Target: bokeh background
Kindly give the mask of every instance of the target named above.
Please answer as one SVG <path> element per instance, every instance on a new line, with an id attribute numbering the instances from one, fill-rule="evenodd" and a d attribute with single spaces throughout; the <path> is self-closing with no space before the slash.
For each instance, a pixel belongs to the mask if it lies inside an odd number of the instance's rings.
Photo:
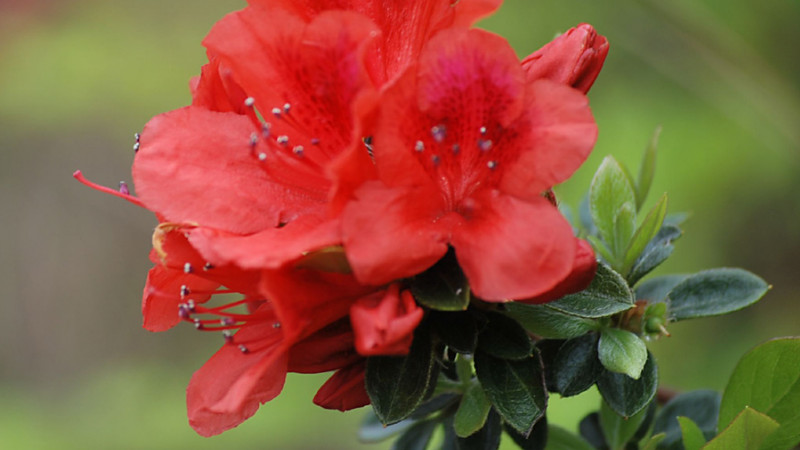
<path id="1" fill-rule="evenodd" d="M 220 338 L 183 325 L 167 333 L 153 334 L 142 330 L 139 307 L 154 219 L 150 213 L 82 186 L 70 177 L 77 168 L 97 182 L 111 186 L 130 178 L 133 136 L 151 116 L 189 102 L 187 82 L 206 60 L 200 41 L 217 19 L 245 4 L 242 0 L 138 0 L 130 2 L 78 0 L 0 0 L 0 334 L 0 448 L 190 448 L 359 449 L 354 430 L 364 411 L 343 414 L 318 409 L 310 401 L 324 376 L 290 376 L 285 392 L 242 426 L 212 439 L 199 438 L 186 423 L 183 392 L 191 374 L 222 343 Z M 660 361 L 662 384 L 682 390 L 706 387 L 722 390 L 740 354 L 769 337 L 800 334 L 800 104 L 800 2 L 783 0 L 613 0 L 508 0 L 498 14 L 480 25 L 507 37 L 523 57 L 562 31 L 580 22 L 590 22 L 611 41 L 611 53 L 590 97 L 601 132 L 594 154 L 573 179 L 557 190 L 562 200 L 576 206 L 602 156 L 612 154 L 634 170 L 654 128 L 662 126 L 658 169 L 652 193 L 670 192 L 670 210 L 692 213 L 674 255 L 657 273 L 684 272 L 719 266 L 742 266 L 761 275 L 775 287 L 759 305 L 734 315 L 672 325 L 673 336 L 649 345 Z M 582 410 L 597 407 L 596 393 L 568 401 L 553 399 L 551 420 L 573 428 Z"/>

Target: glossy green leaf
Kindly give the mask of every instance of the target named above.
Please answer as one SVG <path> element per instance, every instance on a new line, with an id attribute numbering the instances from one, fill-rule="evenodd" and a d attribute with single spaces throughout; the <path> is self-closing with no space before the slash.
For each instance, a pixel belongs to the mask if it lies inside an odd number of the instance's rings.
<path id="1" fill-rule="evenodd" d="M 588 389 L 593 385 L 603 369 L 598 357 L 598 348 L 599 333 L 590 333 L 567 341 L 560 347 L 548 372 L 556 391 L 564 397 L 574 396 Z"/>
<path id="2" fill-rule="evenodd" d="M 632 439 L 647 415 L 649 409 L 644 409 L 629 418 L 625 418 L 619 415 L 611 409 L 605 401 L 602 401 L 599 416 L 599 422 L 606 442 L 611 450 L 621 450 L 626 447 L 626 443 Z"/>
<path id="3" fill-rule="evenodd" d="M 669 319 L 676 321 L 693 318 L 720 315 L 738 310 L 757 302 L 771 287 L 763 280 L 757 276 L 743 269 L 731 268 L 720 268 L 703 271 L 690 276 L 672 289 L 667 296 L 667 300 L 669 307 Z"/>
<path id="4" fill-rule="evenodd" d="M 548 437 L 547 444 L 545 448 L 547 450 L 595 450 L 590 444 L 580 437 L 556 425 L 550 425 L 548 428 Z"/>
<path id="5" fill-rule="evenodd" d="M 629 331 L 613 328 L 608 328 L 601 331 L 598 347 L 598 356 L 600 361 L 607 370 L 625 374 L 634 379 L 638 379 L 647 360 L 647 349 L 643 341 L 636 335 Z"/>
<path id="6" fill-rule="evenodd" d="M 411 279 L 410 289 L 417 302 L 432 309 L 446 311 L 462 311 L 468 308 L 470 301 L 470 292 L 468 282 L 460 268 L 452 250 L 432 267 Z"/>
<path id="7" fill-rule="evenodd" d="M 665 435 L 662 433 L 652 435 L 650 438 L 641 448 L 641 450 L 656 450 L 659 443 L 663 440 Z"/>
<path id="8" fill-rule="evenodd" d="M 503 430 L 501 416 L 495 411 L 491 409 L 484 425 L 481 429 L 467 437 L 456 437 L 458 450 L 495 450 L 499 448 Z"/>
<path id="9" fill-rule="evenodd" d="M 365 382 L 367 392 L 374 410 L 381 422 L 387 425 L 399 422 L 409 416 L 422 402 L 431 385 L 436 379 L 436 370 L 439 366 L 435 362 L 433 348 L 429 333 L 425 326 L 418 327 L 408 355 L 404 356 L 381 356 L 371 357 L 367 359 Z"/>
<path id="10" fill-rule="evenodd" d="M 632 308 L 634 303 L 633 293 L 624 278 L 605 264 L 598 263 L 597 271 L 591 284 L 583 291 L 566 296 L 556 301 L 548 303 L 545 306 L 568 314 L 586 318 L 596 318 L 608 316 Z"/>
<path id="11" fill-rule="evenodd" d="M 466 437 L 474 433 L 483 427 L 485 423 L 491 408 L 491 404 L 479 383 L 473 382 L 469 386 L 464 393 L 454 417 L 454 429 L 458 437 Z"/>
<path id="12" fill-rule="evenodd" d="M 425 450 L 432 437 L 435 430 L 439 423 L 435 420 L 426 420 L 417 422 L 401 435 L 393 444 L 392 450 Z"/>
<path id="13" fill-rule="evenodd" d="M 409 419 L 387 426 L 383 425 L 380 420 L 370 407 L 358 430 L 357 434 L 359 441 L 366 443 L 374 443 L 382 441 L 409 428 L 415 422 Z"/>
<path id="14" fill-rule="evenodd" d="M 515 320 L 500 313 L 490 312 L 485 315 L 487 322 L 480 331 L 478 335 L 478 348 L 496 357 L 506 359 L 521 359 L 529 357 L 532 347 L 532 343 L 525 329 Z"/>
<path id="15" fill-rule="evenodd" d="M 716 434 L 718 417 L 720 405 L 720 394 L 711 390 L 697 390 L 681 394 L 671 399 L 659 412 L 654 422 L 653 433 L 665 433 L 665 439 L 659 444 L 659 449 L 677 450 L 681 448 L 682 438 L 681 429 L 677 417 L 686 417 L 693 421 L 699 428 L 704 436 L 704 442 Z"/>
<path id="16" fill-rule="evenodd" d="M 589 190 L 591 216 L 600 236 L 612 251 L 620 246 L 616 243 L 616 232 L 615 219 L 623 205 L 629 204 L 635 217 L 635 209 L 636 201 L 634 191 L 625 172 L 616 160 L 608 155 L 603 161 L 594 176 Z"/>
<path id="17" fill-rule="evenodd" d="M 650 241 L 655 237 L 662 226 L 667 210 L 667 195 L 664 194 L 643 220 L 630 241 L 630 243 L 625 252 L 622 273 L 626 274 L 629 273 L 635 262 L 643 252 Z"/>
<path id="18" fill-rule="evenodd" d="M 800 338 L 782 338 L 772 340 L 758 346 L 743 356 L 737 365 L 725 390 L 722 400 L 719 417 L 719 428 L 726 426 L 746 405 L 766 414 L 780 424 L 780 428 L 764 442 L 764 449 L 780 449 L 789 448 L 800 443 Z"/>
<path id="19" fill-rule="evenodd" d="M 548 422 L 546 416 L 542 416 L 542 418 L 536 422 L 529 436 L 526 437 L 513 428 L 504 424 L 504 428 L 507 433 L 521 450 L 544 450 L 546 445 L 548 442 Z"/>
<path id="20" fill-rule="evenodd" d="M 655 171 L 658 138 L 661 132 L 660 126 L 655 130 L 647 147 L 646 147 L 642 161 L 640 165 L 638 177 L 636 184 L 636 199 L 637 209 L 641 208 L 645 201 L 649 192 L 651 186 Z"/>
<path id="21" fill-rule="evenodd" d="M 544 414 L 547 403 L 547 393 L 545 389 L 543 373 L 540 360 L 538 355 L 521 360 L 509 360 L 497 358 L 485 352 L 478 350 L 475 355 L 475 368 L 477 376 L 487 396 L 496 409 L 507 423 L 524 435 L 528 434 L 537 420 Z"/>
<path id="22" fill-rule="evenodd" d="M 780 426 L 774 419 L 750 407 L 745 407 L 743 411 L 736 416 L 732 422 L 704 447 L 705 450 L 724 450 L 737 449 L 756 450 L 765 448 L 766 442 L 769 438 Z M 790 446 L 780 448 L 790 448 Z"/>
<path id="23" fill-rule="evenodd" d="M 648 279 L 637 286 L 635 290 L 635 296 L 636 300 L 644 300 L 650 303 L 665 301 L 667 295 L 673 288 L 686 279 L 689 275 L 681 274 L 671 274 Z"/>
<path id="24" fill-rule="evenodd" d="M 679 424 L 682 435 L 682 442 L 685 450 L 700 450 L 702 446 L 706 443 L 706 440 L 701 429 L 690 419 L 684 416 L 678 416 L 677 420 Z"/>
<path id="25" fill-rule="evenodd" d="M 606 370 L 599 376 L 596 383 L 603 398 L 616 413 L 624 417 L 630 417 L 637 413 L 647 406 L 654 397 L 656 392 L 658 381 L 657 365 L 653 356 L 648 351 L 648 357 L 639 379 L 634 379 L 624 374 L 612 372 Z"/>
<path id="26" fill-rule="evenodd" d="M 612 251 L 614 256 L 615 268 L 621 270 L 624 262 L 626 251 L 630 245 L 636 229 L 636 211 L 633 203 L 625 203 L 618 210 L 614 218 L 614 234 Z"/>
<path id="27" fill-rule="evenodd" d="M 506 309 L 505 313 L 521 324 L 528 331 L 544 338 L 570 338 L 580 336 L 597 328 L 596 321 L 566 314 L 544 305 L 530 305 L 517 302 L 510 302 L 505 305 Z"/>
<path id="28" fill-rule="evenodd" d="M 682 232 L 677 226 L 664 224 L 653 239 L 647 245 L 644 250 L 636 260 L 627 276 L 628 281 L 632 286 L 640 279 L 654 269 L 670 256 L 674 249 L 673 242 L 681 236 Z"/>

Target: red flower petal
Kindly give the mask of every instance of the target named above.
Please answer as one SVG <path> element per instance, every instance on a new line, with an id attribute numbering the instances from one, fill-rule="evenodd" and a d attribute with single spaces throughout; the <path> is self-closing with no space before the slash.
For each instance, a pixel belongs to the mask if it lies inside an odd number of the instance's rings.
<path id="1" fill-rule="evenodd" d="M 345 249 L 355 276 L 363 283 L 380 284 L 419 273 L 431 266 L 446 253 L 448 238 L 447 227 L 452 217 L 437 218 L 437 212 L 442 209 L 442 202 L 437 192 L 423 189 L 409 190 L 388 188 L 379 182 L 368 182 L 356 193 L 357 200 L 348 204 L 343 213 L 342 222 Z"/>
<path id="2" fill-rule="evenodd" d="M 556 300 L 562 297 L 585 289 L 591 282 L 595 275 L 597 264 L 596 258 L 591 246 L 585 241 L 581 240 L 577 240 L 576 253 L 572 271 L 569 275 L 550 290 L 538 296 L 528 299 L 521 300 L 521 302 L 539 304 Z"/>
<path id="3" fill-rule="evenodd" d="M 245 269 L 266 268 L 276 268 L 288 261 L 295 260 L 309 252 L 340 243 L 341 239 L 338 222 L 324 219 L 313 215 L 304 215 L 280 228 L 270 228 L 252 235 L 243 236 L 206 228 L 197 228 L 186 231 L 189 241 L 207 260 L 215 264 L 234 264 Z"/>
<path id="4" fill-rule="evenodd" d="M 365 361 L 339 370 L 330 378 L 326 382 L 318 391 L 313 400 L 315 404 L 327 409 L 336 409 L 342 411 L 350 410 L 370 404 L 370 400 L 365 387 Z"/>
<path id="5" fill-rule="evenodd" d="M 583 23 L 569 30 L 524 59 L 522 65 L 530 80 L 541 79 L 547 79 L 574 87 L 584 93 L 588 92 L 598 75 L 601 69 L 609 49 L 608 42 L 604 36 L 598 35 L 591 25 Z"/>
<path id="6" fill-rule="evenodd" d="M 358 300 L 350 309 L 350 316 L 355 337 L 355 346 L 358 353 L 364 356 L 385 355 L 406 355 L 413 340 L 413 333 L 423 317 L 423 309 L 419 308 L 410 292 L 406 290 L 400 291 L 399 285 L 395 283 L 390 286 L 387 291 L 376 293 Z"/>
<path id="7" fill-rule="evenodd" d="M 522 201 L 510 196 L 494 192 L 477 200 L 473 213 L 453 234 L 452 241 L 458 261 L 470 283 L 470 287 L 477 296 L 488 301 L 502 301 L 533 297 L 552 289 L 569 274 L 573 266 L 576 243 L 569 224 L 552 205 L 542 198 L 535 201 Z"/>
<path id="8" fill-rule="evenodd" d="M 513 163 L 506 164 L 500 183 L 500 190 L 522 198 L 531 199 L 539 197 L 544 190 L 566 180 L 585 160 L 591 152 L 597 137 L 597 126 L 590 111 L 586 97 L 573 89 L 547 80 L 538 80 L 527 86 L 525 97 L 526 105 L 525 114 L 518 126 L 526 131 L 525 141 L 529 143 Z M 524 145 L 523 141 L 516 145 Z"/>
<path id="9" fill-rule="evenodd" d="M 362 356 L 357 353 L 354 348 L 354 335 L 348 319 L 344 318 L 337 322 L 333 323 L 293 346 L 290 353 L 289 372 L 308 373 L 319 373 L 342 368 L 362 359 Z"/>
<path id="10" fill-rule="evenodd" d="M 234 427 L 254 414 L 260 405 L 276 397 L 282 390 L 287 370 L 287 350 L 292 342 L 282 339 L 282 331 L 267 323 L 243 327 L 235 336 L 236 341 L 247 342 L 248 352 L 244 353 L 234 345 L 225 345 L 194 374 L 187 389 L 187 405 L 190 425 L 202 436 L 212 436 Z"/>
<path id="11" fill-rule="evenodd" d="M 304 196 L 274 182 L 259 165 L 257 159 L 250 153 L 249 139 L 253 125 L 247 117 L 231 113 L 218 113 L 195 107 L 187 107 L 157 116 L 147 124 L 140 139 L 141 145 L 133 164 L 133 175 L 139 197 L 148 208 L 160 214 L 169 222 L 195 223 L 235 233 L 250 233 L 277 226 L 283 217 L 295 215 L 309 208 L 318 208 L 317 202 L 311 202 Z"/>
<path id="12" fill-rule="evenodd" d="M 192 89 L 192 105 L 220 112 L 233 112 L 244 115 L 248 112 L 245 102 L 247 96 L 244 91 L 233 79 L 231 71 L 220 66 L 219 59 L 212 56 L 209 63 L 202 67 L 200 76 L 192 80 L 190 85 Z"/>

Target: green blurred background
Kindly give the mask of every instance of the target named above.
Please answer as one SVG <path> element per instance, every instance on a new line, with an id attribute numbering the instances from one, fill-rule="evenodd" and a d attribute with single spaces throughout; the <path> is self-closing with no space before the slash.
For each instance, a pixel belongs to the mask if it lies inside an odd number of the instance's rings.
<path id="1" fill-rule="evenodd" d="M 134 133 L 153 115 L 188 103 L 187 81 L 206 60 L 200 41 L 216 20 L 245 3 L 241 0 L 93 1 L 2 0 L 0 4 L 0 282 L 4 292 L 0 304 L 0 448 L 325 448 L 358 448 L 354 429 L 364 412 L 339 413 L 321 410 L 310 402 L 324 376 L 290 376 L 285 392 L 242 426 L 213 439 L 201 439 L 187 426 L 183 394 L 190 375 L 221 343 L 219 336 L 196 332 L 186 325 L 158 335 L 142 330 L 139 305 L 154 218 L 150 213 L 83 187 L 70 177 L 79 168 L 91 179 L 111 187 L 129 178 Z M 800 263 L 800 175 L 800 2 L 793 0 L 618 0 L 611 3 L 587 0 L 508 0 L 499 13 L 481 25 L 507 37 L 522 57 L 578 22 L 590 22 L 611 40 L 611 53 L 590 97 L 601 132 L 594 154 L 574 178 L 558 190 L 562 200 L 576 206 L 602 156 L 611 154 L 634 169 L 655 127 L 663 125 L 654 194 L 670 193 L 670 210 L 692 212 L 674 256 L 657 273 L 692 271 L 719 266 L 743 266 L 761 275 L 775 286 L 761 304 L 735 315 L 672 325 L 672 337 L 649 345 L 660 361 L 662 384 L 683 390 L 705 387 L 722 389 L 740 354 L 772 336 L 800 334 Z M 568 401 L 553 400 L 551 420 L 572 428 L 583 410 L 597 406 L 596 393 Z"/>

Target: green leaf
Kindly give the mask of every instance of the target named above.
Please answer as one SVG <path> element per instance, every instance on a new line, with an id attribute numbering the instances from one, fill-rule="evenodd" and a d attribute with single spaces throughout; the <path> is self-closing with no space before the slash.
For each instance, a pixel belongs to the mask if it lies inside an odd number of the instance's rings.
<path id="1" fill-rule="evenodd" d="M 474 317 L 472 313 L 468 311 L 448 311 L 446 312 L 433 310 L 429 312 L 427 319 L 432 330 L 444 344 L 454 351 L 461 353 L 473 353 L 477 344 L 478 328 Z"/>
<path id="2" fill-rule="evenodd" d="M 765 441 L 763 449 L 783 449 L 792 447 L 800 443 L 800 338 L 783 338 L 772 340 L 758 346 L 743 356 L 734 371 L 723 395 L 719 418 L 720 429 L 731 421 L 735 415 L 745 407 L 749 406 L 763 412 L 780 423 L 780 428 Z"/>
<path id="3" fill-rule="evenodd" d="M 628 203 L 635 216 L 635 209 L 636 201 L 633 189 L 625 172 L 616 160 L 608 155 L 603 161 L 595 174 L 591 183 L 589 195 L 591 216 L 600 236 L 612 251 L 622 246 L 617 243 L 615 220 L 622 206 Z"/>
<path id="4" fill-rule="evenodd" d="M 655 172 L 655 167 L 657 150 L 658 138 L 661 132 L 661 126 L 658 126 L 654 132 L 649 144 L 645 151 L 640 167 L 638 177 L 636 184 L 636 204 L 638 210 L 643 205 L 649 192 Z"/>
<path id="5" fill-rule="evenodd" d="M 545 306 L 569 314 L 586 318 L 596 318 L 608 316 L 630 309 L 634 303 L 633 294 L 624 278 L 605 264 L 598 263 L 597 271 L 590 285 L 583 291 L 566 296 L 558 300 L 546 304 Z"/>
<path id="6" fill-rule="evenodd" d="M 566 314 L 544 305 L 531 305 L 518 302 L 510 302 L 505 304 L 505 313 L 518 322 L 528 331 L 542 337 L 549 338 L 571 338 L 580 336 L 597 328 L 596 321 Z"/>
<path id="7" fill-rule="evenodd" d="M 657 367 L 654 357 L 648 351 L 648 357 L 639 379 L 634 379 L 624 374 L 606 371 L 599 376 L 596 383 L 603 398 L 616 413 L 624 417 L 630 417 L 637 413 L 647 406 L 654 397 L 656 392 L 658 381 Z"/>
<path id="8" fill-rule="evenodd" d="M 470 292 L 468 282 L 457 262 L 454 252 L 450 250 L 442 259 L 429 269 L 411 279 L 410 289 L 417 302 L 432 309 L 446 311 L 462 311 L 468 308 L 470 301 Z"/>
<path id="9" fill-rule="evenodd" d="M 457 444 L 458 450 L 496 450 L 500 444 L 502 433 L 502 422 L 500 416 L 492 409 L 487 418 L 485 425 L 481 429 L 467 437 L 457 437 Z"/>
<path id="10" fill-rule="evenodd" d="M 653 239 L 647 245 L 644 250 L 636 260 L 627 276 L 628 281 L 632 286 L 640 279 L 654 269 L 670 256 L 674 249 L 672 242 L 680 237 L 682 233 L 678 226 L 664 224 Z"/>
<path id="11" fill-rule="evenodd" d="M 475 368 L 477 376 L 487 396 L 496 409 L 507 423 L 524 435 L 528 435 L 536 421 L 544 414 L 547 403 L 547 393 L 545 389 L 541 361 L 538 355 L 521 360 L 515 361 L 497 358 L 485 352 L 478 350 L 475 355 Z"/>
<path id="12" fill-rule="evenodd" d="M 703 448 L 707 450 L 724 450 L 735 449 L 756 450 L 765 448 L 766 442 L 771 436 L 780 426 L 774 419 L 748 406 L 746 406 L 725 429 L 721 431 L 719 435 L 711 441 Z M 790 446 L 777 448 L 790 448 Z"/>
<path id="13" fill-rule="evenodd" d="M 667 295 L 673 288 L 686 279 L 689 275 L 681 274 L 671 274 L 648 279 L 637 286 L 635 290 L 635 298 L 638 300 L 644 300 L 650 303 L 665 301 Z"/>
<path id="14" fill-rule="evenodd" d="M 642 446 L 641 450 L 656 450 L 659 443 L 665 438 L 665 434 L 659 433 L 660 434 L 655 434 Z"/>
<path id="15" fill-rule="evenodd" d="M 425 450 L 432 437 L 435 430 L 439 422 L 435 420 L 425 420 L 417 422 L 401 435 L 392 445 L 392 450 Z"/>
<path id="16" fill-rule="evenodd" d="M 665 449 L 676 450 L 681 448 L 681 429 L 677 417 L 686 417 L 698 426 L 704 436 L 704 441 L 713 437 L 716 433 L 720 402 L 720 394 L 711 390 L 697 390 L 681 394 L 671 399 L 661 410 L 656 418 L 653 429 L 654 433 L 665 433 L 665 439 L 659 444 L 659 449 Z"/>
<path id="17" fill-rule="evenodd" d="M 647 349 L 643 341 L 636 335 L 629 331 L 613 328 L 606 328 L 601 331 L 598 347 L 598 353 L 599 359 L 606 369 L 613 372 L 623 373 L 634 379 L 638 379 L 647 360 Z"/>
<path id="18" fill-rule="evenodd" d="M 366 389 L 375 412 L 381 422 L 387 425 L 399 422 L 409 416 L 422 402 L 431 385 L 436 379 L 435 373 L 438 366 L 435 362 L 433 348 L 429 333 L 425 325 L 417 328 L 409 354 L 405 356 L 379 356 L 367 358 L 366 375 Z"/>
<path id="19" fill-rule="evenodd" d="M 743 269 L 729 268 L 720 268 L 703 271 L 689 277 L 672 289 L 667 296 L 669 308 L 669 319 L 676 321 L 693 318 L 720 315 L 738 310 L 757 302 L 771 287 L 763 280 L 757 276 Z"/>
<path id="20" fill-rule="evenodd" d="M 573 396 L 583 392 L 593 386 L 597 378 L 603 369 L 598 359 L 597 351 L 599 335 L 595 333 L 589 333 L 583 336 L 569 340 L 560 347 L 548 373 L 558 393 L 565 397 Z"/>
<path id="21" fill-rule="evenodd" d="M 625 274 L 629 273 L 634 263 L 642 253 L 648 244 L 657 234 L 665 218 L 667 209 L 667 195 L 664 194 L 644 219 L 642 223 L 636 231 L 627 248 L 624 257 L 624 263 L 622 273 Z"/>
<path id="22" fill-rule="evenodd" d="M 535 424 L 529 436 L 525 436 L 521 434 L 516 430 L 504 423 L 504 429 L 521 450 L 543 450 L 548 442 L 548 424 L 546 415 L 541 417 Z"/>
<path id="23" fill-rule="evenodd" d="M 617 212 L 614 218 L 614 235 L 612 251 L 615 263 L 614 267 L 621 270 L 623 265 L 627 248 L 630 246 L 636 227 L 636 213 L 635 206 L 631 203 L 624 203 Z"/>
<path id="24" fill-rule="evenodd" d="M 488 320 L 484 327 L 481 329 L 478 335 L 478 348 L 496 357 L 506 359 L 521 359 L 529 357 L 532 347 L 532 343 L 525 329 L 515 320 L 500 313 L 490 312 L 485 315 Z"/>
<path id="25" fill-rule="evenodd" d="M 639 427 L 647 416 L 648 409 L 644 409 L 627 419 L 620 416 L 609 407 L 605 401 L 602 401 L 599 416 L 599 422 L 606 442 L 611 450 L 620 450 L 626 448 L 626 443 L 632 439 Z"/>
<path id="26" fill-rule="evenodd" d="M 702 431 L 692 420 L 684 416 L 676 417 L 682 433 L 682 442 L 685 450 L 700 450 L 701 448 L 706 442 L 705 438 Z"/>
<path id="27" fill-rule="evenodd" d="M 483 427 L 485 423 L 491 408 L 491 404 L 479 383 L 473 382 L 469 386 L 464 393 L 454 417 L 454 429 L 458 437 L 466 437 L 474 433 Z"/>
<path id="28" fill-rule="evenodd" d="M 360 426 L 357 434 L 359 441 L 365 443 L 374 443 L 382 441 L 409 428 L 415 422 L 411 420 L 405 420 L 389 426 L 384 426 L 380 421 L 372 409 L 369 409 Z"/>
<path id="29" fill-rule="evenodd" d="M 550 425 L 548 428 L 548 438 L 546 447 L 546 450 L 595 450 L 592 446 L 580 437 L 556 425 Z"/>

